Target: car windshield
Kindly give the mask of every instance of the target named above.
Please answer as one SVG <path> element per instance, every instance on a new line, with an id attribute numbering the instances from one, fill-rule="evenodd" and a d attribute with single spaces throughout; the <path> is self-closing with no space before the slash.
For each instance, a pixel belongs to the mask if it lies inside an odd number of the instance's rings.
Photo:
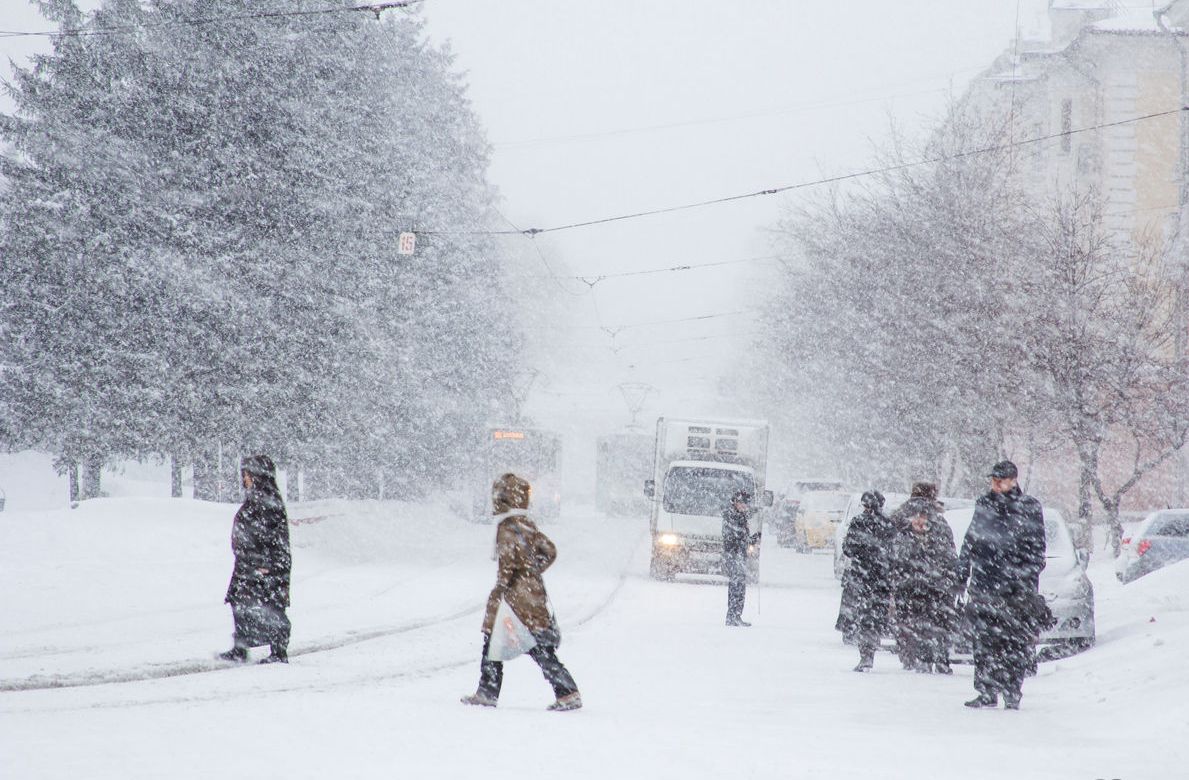
<path id="1" fill-rule="evenodd" d="M 754 484 L 751 475 L 745 472 L 708 467 L 675 467 L 669 471 L 665 479 L 663 491 L 663 506 L 666 512 L 693 515 L 718 515 L 725 509 L 734 493 L 741 490 L 754 494 Z"/>

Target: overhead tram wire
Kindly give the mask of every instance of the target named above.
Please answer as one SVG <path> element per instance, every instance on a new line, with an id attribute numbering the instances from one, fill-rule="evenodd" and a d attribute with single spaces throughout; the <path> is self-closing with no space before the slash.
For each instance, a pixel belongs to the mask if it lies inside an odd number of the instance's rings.
<path id="1" fill-rule="evenodd" d="M 925 95 L 947 90 L 947 87 L 925 90 L 876 95 L 841 102 L 820 100 L 815 102 L 785 105 L 766 110 L 758 110 L 732 115 L 698 118 L 668 123 L 615 129 L 611 130 L 524 139 L 517 141 L 494 141 L 492 147 L 498 149 L 513 149 L 539 145 L 594 140 L 602 138 L 653 132 L 687 127 L 763 118 L 785 114 L 796 113 Z M 910 85 L 936 82 L 942 79 L 951 80 L 955 75 L 985 69 L 985 63 L 948 70 L 945 74 L 918 77 L 893 83 L 858 89 L 853 94 L 873 93 Z"/>
<path id="2" fill-rule="evenodd" d="M 427 235 L 497 235 L 535 237 L 542 234 L 595 226 L 722 204 L 841 182 L 942 162 L 1002 151 L 1064 137 L 1189 112 L 1189 105 L 1178 108 L 1110 122 L 975 149 L 967 151 L 814 180 L 696 202 L 541 228 L 530 228 L 519 231 L 452 231 L 448 230 L 420 231 Z"/>
<path id="3" fill-rule="evenodd" d="M 582 282 L 592 289 L 598 284 L 606 280 L 646 275 L 695 270 L 706 268 L 772 260 L 777 261 L 783 259 L 778 254 L 696 264 L 687 264 L 662 268 L 600 274 L 576 275 L 568 277 Z"/>
<path id="4" fill-rule="evenodd" d="M 0 31 L 0 38 L 23 37 L 78 37 L 130 33 L 152 28 L 192 26 L 207 24 L 217 24 L 260 19 L 316 16 L 340 13 L 361 12 L 372 12 L 378 20 L 383 11 L 409 8 L 426 0 L 393 0 L 388 2 L 288 11 L 265 11 L 190 19 L 183 19 L 117 27 L 97 28 L 75 28 L 53 31 Z"/>

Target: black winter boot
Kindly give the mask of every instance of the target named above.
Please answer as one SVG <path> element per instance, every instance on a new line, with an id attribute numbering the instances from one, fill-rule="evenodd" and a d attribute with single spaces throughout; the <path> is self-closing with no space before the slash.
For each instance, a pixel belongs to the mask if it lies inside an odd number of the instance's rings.
<path id="1" fill-rule="evenodd" d="M 258 662 L 261 664 L 280 663 L 288 663 L 287 648 L 284 646 L 272 645 L 270 655 Z"/>
<path id="2" fill-rule="evenodd" d="M 874 655 L 874 651 L 867 649 L 862 649 L 859 663 L 853 670 L 857 672 L 863 672 L 870 671 L 873 667 Z"/>
<path id="3" fill-rule="evenodd" d="M 240 663 L 246 662 L 248 656 L 246 648 L 238 645 L 225 652 L 217 654 L 217 658 L 224 661 Z"/>
<path id="4" fill-rule="evenodd" d="M 965 702 L 965 707 L 976 708 L 983 708 L 996 707 L 998 704 L 998 696 L 993 693 L 980 693 L 975 699 Z"/>

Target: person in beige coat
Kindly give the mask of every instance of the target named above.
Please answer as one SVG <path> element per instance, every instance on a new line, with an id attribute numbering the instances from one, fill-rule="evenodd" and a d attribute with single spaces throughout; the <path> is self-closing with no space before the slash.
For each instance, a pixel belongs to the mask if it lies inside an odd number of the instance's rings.
<path id="1" fill-rule="evenodd" d="M 527 653 L 539 666 L 554 690 L 556 700 L 548 709 L 556 711 L 574 710 L 582 706 L 581 696 L 571 675 L 557 658 L 556 649 L 560 642 L 560 635 L 550 608 L 542 574 L 556 560 L 556 546 L 527 516 L 531 488 L 528 482 L 513 474 L 505 474 L 493 483 L 493 513 L 499 520 L 496 537 L 498 568 L 496 584 L 489 595 L 482 630 L 484 637 L 479 686 L 476 693 L 462 698 L 464 704 L 493 707 L 497 705 L 502 683 L 503 663 L 488 658 L 492 632 L 500 603 L 505 601 L 516 616 L 533 635 L 537 645 Z"/>

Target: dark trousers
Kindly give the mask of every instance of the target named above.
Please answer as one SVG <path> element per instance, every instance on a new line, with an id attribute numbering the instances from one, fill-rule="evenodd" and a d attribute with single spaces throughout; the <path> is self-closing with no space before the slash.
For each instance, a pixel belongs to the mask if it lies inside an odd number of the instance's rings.
<path id="1" fill-rule="evenodd" d="M 974 686 L 980 693 L 990 695 L 1001 693 L 1008 697 L 1020 697 L 1023 679 L 1033 666 L 1035 637 L 1018 616 L 1001 607 L 1001 611 L 993 612 L 987 609 L 978 609 L 973 626 L 973 650 L 975 665 Z"/>
<path id="2" fill-rule="evenodd" d="M 232 608 L 235 631 L 234 642 L 236 646 L 247 648 L 268 644 L 274 652 L 287 650 L 291 632 L 291 624 L 284 607 L 276 604 L 253 603 L 249 604 L 233 603 Z"/>
<path id="3" fill-rule="evenodd" d="M 551 645 L 538 645 L 527 653 L 539 666 L 558 699 L 577 692 L 577 687 L 571 675 L 557 657 L 556 648 Z M 492 699 L 498 699 L 502 687 L 503 669 L 503 662 L 488 660 L 490 637 L 486 637 L 484 641 L 480 672 L 479 694 Z"/>
<path id="4" fill-rule="evenodd" d="M 747 569 L 745 554 L 727 553 L 724 557 L 723 562 L 725 573 L 728 577 L 727 600 L 727 620 L 733 620 L 741 619 L 745 601 Z"/>

